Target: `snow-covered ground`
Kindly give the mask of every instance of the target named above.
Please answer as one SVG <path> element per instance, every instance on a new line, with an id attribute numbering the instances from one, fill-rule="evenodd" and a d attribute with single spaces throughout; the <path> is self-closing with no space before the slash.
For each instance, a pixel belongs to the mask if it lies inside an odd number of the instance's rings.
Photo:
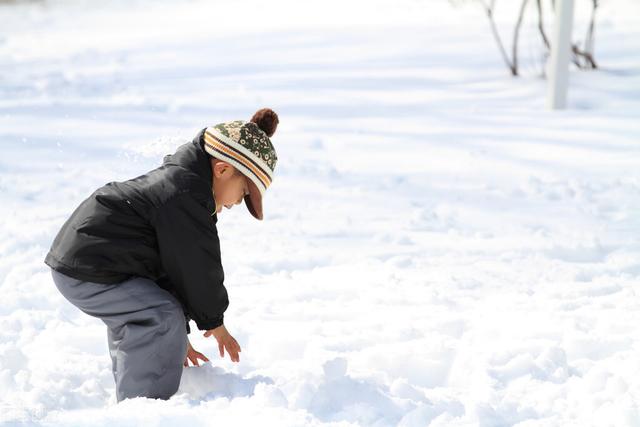
<path id="1" fill-rule="evenodd" d="M 476 2 L 454 8 L 444 1 L 375 0 L 363 1 L 101 1 L 56 1 L 0 4 L 0 424 L 76 425 L 473 426 L 639 426 L 640 420 L 640 49 L 639 4 L 631 0 L 602 1 L 596 33 L 596 57 L 603 70 L 585 73 L 572 67 L 568 111 L 545 110 L 546 89 L 534 21 L 526 21 L 521 46 L 523 77 L 512 79 L 500 59 L 485 16 Z M 58 293 L 43 259 L 56 233 L 73 209 L 99 185 L 144 174 L 204 126 L 235 119 L 247 119 L 260 107 L 272 107 L 282 120 L 273 140 L 279 155 L 275 181 L 265 196 L 265 221 L 255 221 L 242 205 L 223 213 L 218 223 L 230 305 L 224 322 L 243 348 L 239 365 L 219 357 L 215 340 L 204 338 L 192 322 L 191 343 L 212 360 L 202 366 L 185 368 L 179 392 L 167 401 L 138 398 L 116 404 L 104 323 L 77 310 Z M 589 2 L 577 0 L 576 34 L 584 34 Z M 498 17 L 503 31 L 511 17 L 506 11 Z"/>

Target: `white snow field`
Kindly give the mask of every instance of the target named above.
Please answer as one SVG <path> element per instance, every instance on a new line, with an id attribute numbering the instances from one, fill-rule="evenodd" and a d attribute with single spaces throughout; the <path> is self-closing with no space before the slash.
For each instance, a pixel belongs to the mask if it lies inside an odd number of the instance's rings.
<path id="1" fill-rule="evenodd" d="M 445 1 L 210 1 L 121 1 L 109 2 L 72 1 L 0 2 L 0 425 L 151 426 L 640 426 L 640 25 L 640 4 L 631 0 L 603 1 L 597 16 L 595 53 L 602 70 L 587 72 L 571 66 L 568 110 L 547 111 L 539 38 L 529 14 L 521 38 L 522 77 L 512 78 L 503 64 L 479 3 L 469 2 L 455 8 Z M 104 183 L 136 177 L 154 168 L 203 127 L 227 120 L 246 119 L 263 106 L 277 111 L 281 122 L 272 140 L 279 155 L 275 179 L 265 196 L 265 221 L 255 221 L 243 205 L 222 212 L 218 225 L 230 304 L 224 322 L 241 345 L 240 364 L 219 356 L 216 342 L 192 325 L 191 341 L 211 362 L 185 368 L 178 392 L 169 401 L 138 398 L 117 403 L 104 322 L 81 312 L 59 294 L 43 261 L 57 231 L 79 203 Z M 509 23 L 520 2 L 498 3 L 500 28 L 510 43 Z M 588 22 L 589 0 L 576 0 L 575 39 L 581 38 Z"/>

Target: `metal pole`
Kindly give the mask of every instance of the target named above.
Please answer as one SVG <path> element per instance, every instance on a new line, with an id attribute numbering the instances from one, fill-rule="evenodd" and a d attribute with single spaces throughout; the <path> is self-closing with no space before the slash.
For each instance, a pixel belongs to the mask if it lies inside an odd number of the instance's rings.
<path id="1" fill-rule="evenodd" d="M 548 71 L 549 82 L 548 87 L 547 106 L 551 109 L 564 109 L 566 105 L 569 77 L 568 72 L 569 60 L 571 49 L 571 38 L 573 19 L 573 0 L 555 0 L 555 12 L 554 32 L 551 44 L 551 54 Z"/>

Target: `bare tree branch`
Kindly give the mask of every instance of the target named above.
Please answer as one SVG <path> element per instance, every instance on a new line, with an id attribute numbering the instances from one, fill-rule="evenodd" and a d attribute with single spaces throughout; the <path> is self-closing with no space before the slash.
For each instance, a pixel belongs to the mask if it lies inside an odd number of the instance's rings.
<path id="1" fill-rule="evenodd" d="M 598 68 L 592 55 L 588 52 L 580 50 L 577 44 L 572 44 L 572 52 L 575 56 L 577 58 L 583 58 L 587 63 L 588 67 L 581 66 L 580 64 L 575 64 L 577 65 L 581 68 L 591 68 L 595 69 Z"/>
<path id="2" fill-rule="evenodd" d="M 546 48 L 550 50 L 550 44 L 547 37 L 544 29 L 543 16 L 542 5 L 541 0 L 536 0 L 538 13 L 538 28 Z"/>
<path id="3" fill-rule="evenodd" d="M 599 4 L 598 0 L 592 0 L 592 8 L 590 22 L 585 42 L 585 51 L 589 56 L 588 60 L 592 68 L 596 69 L 598 68 L 593 58 L 594 52 L 594 41 L 595 17 L 596 9 L 598 8 Z"/>
<path id="4" fill-rule="evenodd" d="M 512 50 L 512 59 L 513 69 L 515 69 L 517 74 L 518 66 L 518 57 L 517 55 L 519 34 L 523 18 L 524 13 L 528 0 L 523 0 L 521 6 L 518 18 L 514 31 Z"/>
<path id="5" fill-rule="evenodd" d="M 490 5 L 487 5 L 483 0 L 481 2 L 488 16 L 492 33 L 498 45 L 501 54 L 507 66 L 510 70 L 513 76 L 517 76 L 517 70 L 514 66 L 510 61 L 507 54 L 499 35 L 498 31 L 493 18 L 493 13 L 495 0 L 492 0 Z"/>

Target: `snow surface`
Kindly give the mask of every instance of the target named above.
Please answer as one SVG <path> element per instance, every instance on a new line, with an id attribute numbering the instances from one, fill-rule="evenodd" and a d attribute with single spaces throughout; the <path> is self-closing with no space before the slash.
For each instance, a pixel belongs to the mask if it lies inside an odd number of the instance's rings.
<path id="1" fill-rule="evenodd" d="M 513 80 L 502 63 L 479 4 L 466 2 L 455 8 L 443 1 L 365 1 L 277 2 L 131 1 L 0 3 L 0 296 L 0 425 L 127 425 L 540 426 L 640 426 L 640 71 L 639 3 L 629 0 L 604 1 L 598 15 L 596 58 L 603 69 L 594 73 L 572 69 L 568 111 L 545 110 L 546 86 L 534 21 L 525 21 L 521 47 L 523 76 Z M 116 403 L 104 323 L 79 311 L 59 294 L 43 261 L 55 234 L 74 208 L 99 185 L 144 174 L 207 124 L 248 117 L 265 105 L 279 112 L 281 123 L 273 140 L 279 156 L 275 179 L 265 198 L 265 221 L 257 222 L 240 206 L 221 215 L 218 224 L 230 303 L 224 322 L 242 346 L 240 364 L 219 357 L 215 340 L 204 338 L 192 322 L 191 342 L 212 361 L 185 369 L 179 391 L 168 401 L 138 398 Z M 576 34 L 585 34 L 589 2 L 577 0 Z M 498 23 L 506 35 L 513 11 L 499 9 Z"/>

